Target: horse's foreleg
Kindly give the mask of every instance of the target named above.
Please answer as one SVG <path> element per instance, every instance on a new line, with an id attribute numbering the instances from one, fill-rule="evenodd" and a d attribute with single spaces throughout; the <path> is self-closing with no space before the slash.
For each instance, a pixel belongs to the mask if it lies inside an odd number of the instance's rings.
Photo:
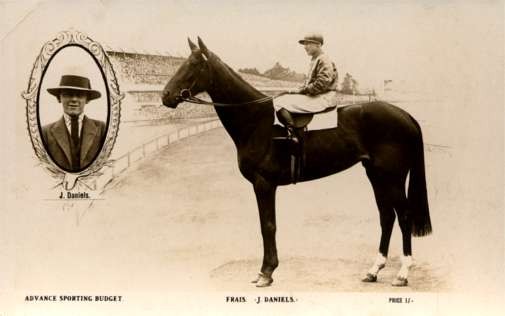
<path id="1" fill-rule="evenodd" d="M 256 196 L 259 212 L 264 251 L 263 260 L 261 271 L 258 276 L 253 282 L 258 287 L 263 287 L 268 286 L 273 282 L 272 275 L 273 272 L 278 265 L 278 261 L 275 236 L 276 230 L 275 205 L 275 200 L 276 186 L 273 185 L 262 179 L 254 184 L 254 188 Z"/>

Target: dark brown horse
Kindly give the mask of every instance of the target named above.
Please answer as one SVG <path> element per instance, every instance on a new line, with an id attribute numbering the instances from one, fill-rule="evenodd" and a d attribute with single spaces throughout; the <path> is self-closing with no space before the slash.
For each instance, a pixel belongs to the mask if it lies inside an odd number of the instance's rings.
<path id="1" fill-rule="evenodd" d="M 407 275 L 412 264 L 411 235 L 423 236 L 432 232 L 427 197 L 422 133 L 419 125 L 414 118 L 400 108 L 384 102 L 377 101 L 365 104 L 347 106 L 339 109 L 338 128 L 306 132 L 305 137 L 305 167 L 299 181 L 309 181 L 339 172 L 361 162 L 372 185 L 380 215 L 381 235 L 378 256 L 362 280 L 366 282 L 376 282 L 378 271 L 385 266 L 391 235 L 396 215 L 402 232 L 403 246 L 402 266 L 392 285 L 407 286 Z M 245 81 L 206 47 L 199 37 L 198 47 L 189 40 L 191 54 L 165 86 L 162 97 L 163 105 L 174 108 L 187 96 L 206 91 L 214 102 L 217 114 L 237 149 L 239 168 L 242 174 L 253 186 L 259 210 L 264 251 L 261 271 L 254 281 L 259 288 L 273 283 L 272 274 L 278 265 L 275 235 L 276 231 L 275 198 L 277 186 L 291 184 L 290 156 L 285 142 L 273 140 L 273 137 L 284 133 L 284 128 L 274 125 L 274 110 L 272 101 Z M 404 188 L 409 174 L 408 195 Z"/>

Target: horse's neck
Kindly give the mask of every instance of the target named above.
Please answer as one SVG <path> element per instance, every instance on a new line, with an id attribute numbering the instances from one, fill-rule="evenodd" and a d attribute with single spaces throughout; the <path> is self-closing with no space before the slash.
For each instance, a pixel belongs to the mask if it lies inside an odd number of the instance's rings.
<path id="1" fill-rule="evenodd" d="M 216 106 L 216 111 L 223 125 L 233 140 L 238 149 L 258 151 L 264 151 L 271 140 L 271 132 L 274 118 L 273 113 L 273 107 L 271 103 L 263 102 L 264 103 L 232 106 Z M 222 64 L 222 67 L 214 71 L 212 79 L 213 83 L 211 88 L 207 91 L 214 102 L 219 103 L 236 104 L 253 101 L 265 96 L 255 89 L 239 77 L 227 67 Z"/>

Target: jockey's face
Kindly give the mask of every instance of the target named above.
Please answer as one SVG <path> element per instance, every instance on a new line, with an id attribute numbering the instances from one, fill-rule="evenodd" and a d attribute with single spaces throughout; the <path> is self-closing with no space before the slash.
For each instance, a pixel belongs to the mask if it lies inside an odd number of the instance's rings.
<path id="1" fill-rule="evenodd" d="M 308 42 L 304 44 L 304 48 L 307 53 L 309 56 L 313 56 L 320 52 L 321 48 L 321 46 L 320 44 Z"/>

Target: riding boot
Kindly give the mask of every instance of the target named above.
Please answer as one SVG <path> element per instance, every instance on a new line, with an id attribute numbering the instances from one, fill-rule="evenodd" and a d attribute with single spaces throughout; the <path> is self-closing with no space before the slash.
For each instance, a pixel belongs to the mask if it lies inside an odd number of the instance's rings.
<path id="1" fill-rule="evenodd" d="M 300 141 L 299 142 L 299 138 L 297 129 L 290 126 L 287 126 L 288 134 L 289 139 L 296 145 L 298 145 Z"/>
<path id="2" fill-rule="evenodd" d="M 296 156 L 298 157 L 297 161 L 298 161 L 296 172 L 296 174 L 297 182 L 301 177 L 303 172 L 302 172 L 305 167 L 305 161 L 306 161 L 304 145 L 305 139 L 304 135 L 306 128 L 296 128 L 295 130 L 294 128 L 294 133 L 298 139 L 299 143 L 297 144 L 296 145 Z"/>
<path id="3" fill-rule="evenodd" d="M 291 140 L 296 144 L 298 144 L 299 143 L 298 136 L 295 130 L 294 125 L 295 124 L 292 116 L 290 112 L 284 108 L 282 108 L 276 112 L 282 124 L 283 123 L 284 124 L 288 131 L 288 135 Z"/>
<path id="4" fill-rule="evenodd" d="M 284 124 L 288 132 L 288 137 L 291 141 L 292 146 L 290 147 L 291 154 L 294 160 L 292 179 L 293 183 L 296 183 L 300 179 L 302 174 L 302 170 L 305 164 L 305 156 L 303 147 L 304 137 L 304 133 L 307 128 L 296 128 L 295 125 L 294 120 L 290 112 L 284 108 L 282 108 L 276 112 L 280 122 Z"/>

